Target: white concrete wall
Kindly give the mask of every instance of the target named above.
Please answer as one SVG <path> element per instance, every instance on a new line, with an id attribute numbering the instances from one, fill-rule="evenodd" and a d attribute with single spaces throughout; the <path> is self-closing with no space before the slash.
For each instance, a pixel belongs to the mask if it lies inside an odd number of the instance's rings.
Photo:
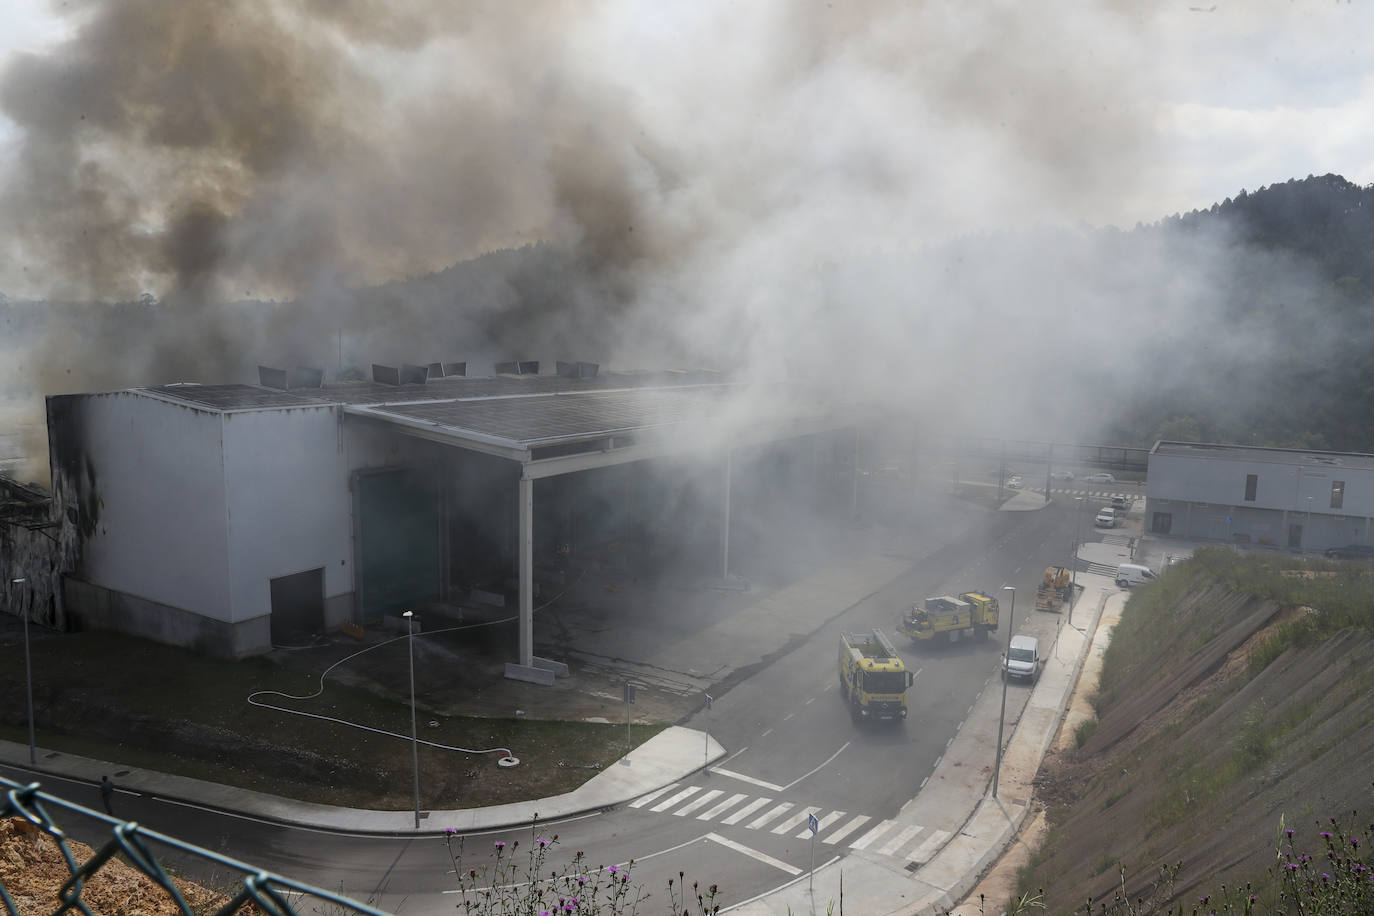
<path id="1" fill-rule="evenodd" d="M 82 573 L 92 584 L 219 620 L 230 620 L 224 475 L 219 414 L 127 391 L 84 396 L 78 434 L 89 471 L 81 471 L 82 484 L 94 506 L 95 526 L 84 546 Z"/>
<path id="2" fill-rule="evenodd" d="M 1150 497 L 1306 513 L 1310 507 L 1313 515 L 1374 516 L 1374 470 L 1299 463 L 1290 464 L 1163 455 L 1150 457 L 1147 492 Z M 1330 504 L 1332 481 L 1344 481 L 1342 508 L 1332 508 Z M 1255 501 L 1245 501 L 1245 483 L 1248 474 L 1258 475 Z"/>
<path id="3" fill-rule="evenodd" d="M 1151 455 L 1148 475 L 1146 529 L 1151 531 L 1155 511 L 1173 514 L 1171 534 L 1178 537 L 1235 540 L 1284 548 L 1319 549 L 1353 543 L 1369 543 L 1374 512 L 1374 469 L 1343 467 L 1307 460 L 1302 453 L 1295 453 L 1291 464 L 1246 460 L 1244 450 L 1237 449 L 1234 458 L 1166 455 Z M 1331 506 L 1332 481 L 1344 482 L 1342 505 L 1338 509 Z M 1245 501 L 1246 477 L 1252 473 L 1258 477 L 1254 501 Z M 1301 526 L 1300 542 L 1290 546 L 1290 526 Z"/>
<path id="4" fill-rule="evenodd" d="M 227 412 L 223 416 L 224 475 L 227 500 L 228 560 L 231 621 L 238 623 L 271 613 L 270 579 L 323 567 L 325 600 L 353 591 L 351 509 L 347 465 L 335 407 L 315 406 Z"/>

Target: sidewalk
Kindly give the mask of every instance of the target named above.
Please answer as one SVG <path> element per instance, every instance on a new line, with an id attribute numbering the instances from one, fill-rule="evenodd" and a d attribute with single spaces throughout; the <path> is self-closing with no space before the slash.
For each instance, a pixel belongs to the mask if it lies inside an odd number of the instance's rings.
<path id="1" fill-rule="evenodd" d="M 536 818 L 547 821 L 630 801 L 645 792 L 680 779 L 703 765 L 703 759 L 718 760 L 726 753 L 716 741 L 700 731 L 674 726 L 649 739 L 613 766 L 598 774 L 572 792 L 539 800 L 452 811 L 422 811 L 419 834 L 441 834 L 447 829 L 470 831 L 528 824 Z M 377 811 L 345 808 L 302 802 L 200 780 L 132 768 L 37 748 L 37 771 L 97 785 L 104 774 L 112 774 L 118 791 L 192 803 L 205 808 L 241 813 L 285 825 L 325 828 L 363 835 L 416 835 L 414 811 Z M 27 767 L 29 746 L 0 740 L 0 762 Z"/>

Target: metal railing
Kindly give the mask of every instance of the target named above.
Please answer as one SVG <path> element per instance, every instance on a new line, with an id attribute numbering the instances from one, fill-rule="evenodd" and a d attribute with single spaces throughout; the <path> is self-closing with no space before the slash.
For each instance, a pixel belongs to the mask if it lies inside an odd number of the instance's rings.
<path id="1" fill-rule="evenodd" d="M 119 861 L 147 876 L 185 916 L 202 916 L 209 908 L 193 909 L 151 849 L 150 844 L 162 845 L 179 856 L 227 869 L 243 877 L 239 888 L 223 895 L 225 901 L 214 910 L 215 916 L 230 916 L 245 906 L 255 906 L 263 916 L 301 916 L 300 903 L 310 901 L 331 914 L 360 913 L 369 916 L 391 916 L 384 911 L 332 892 L 261 870 L 253 866 L 142 827 L 135 823 L 108 817 L 39 790 L 39 783 L 24 785 L 0 776 L 0 791 L 4 791 L 0 819 L 21 818 L 55 841 L 70 875 L 57 891 L 50 911 L 53 916 L 77 910 L 85 916 L 97 916 L 82 894 L 91 878 L 110 862 Z M 85 861 L 78 861 L 69 844 L 69 838 L 50 812 L 57 811 L 106 823 L 112 827 L 111 837 Z M 18 916 L 20 909 L 0 878 L 0 902 L 10 916 Z"/>

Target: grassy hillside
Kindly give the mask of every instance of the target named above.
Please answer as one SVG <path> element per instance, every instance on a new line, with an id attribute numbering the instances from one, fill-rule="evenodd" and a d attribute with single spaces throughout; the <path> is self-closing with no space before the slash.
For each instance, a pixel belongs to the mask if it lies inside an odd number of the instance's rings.
<path id="1" fill-rule="evenodd" d="M 1112 637 L 1094 705 L 1099 717 L 1080 729 L 1078 750 L 1047 765 L 1038 793 L 1047 805 L 1052 830 L 1023 876 L 1022 890 L 1044 888 L 1050 912 L 1070 912 L 1091 900 L 1095 912 L 1119 894 L 1131 901 L 1160 895 L 1190 909 L 1196 900 L 1251 885 L 1263 913 L 1266 900 L 1278 894 L 1290 855 L 1311 854 L 1317 882 L 1338 869 L 1324 858 L 1333 826 L 1359 825 L 1369 812 L 1374 753 L 1374 568 L 1277 555 L 1255 556 L 1212 547 L 1166 575 L 1159 583 L 1134 592 Z M 1355 854 L 1368 858 L 1356 839 Z"/>

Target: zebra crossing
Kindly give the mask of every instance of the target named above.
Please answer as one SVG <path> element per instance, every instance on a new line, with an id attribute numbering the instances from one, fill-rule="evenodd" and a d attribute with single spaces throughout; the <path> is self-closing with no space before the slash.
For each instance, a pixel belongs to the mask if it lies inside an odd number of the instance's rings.
<path id="1" fill-rule="evenodd" d="M 1099 499 L 1108 503 L 1112 498 L 1120 496 L 1130 502 L 1143 497 L 1143 492 L 1127 492 L 1123 491 L 1111 492 L 1078 488 L 1054 486 L 1050 490 L 1051 494 L 1073 497 L 1081 496 L 1086 498 Z M 1043 494 L 1044 490 L 1043 486 L 1023 488 L 1025 492 Z"/>
<path id="2" fill-rule="evenodd" d="M 716 821 L 723 825 L 804 839 L 811 838 L 808 820 L 813 814 L 818 820 L 817 840 L 823 843 L 895 858 L 919 866 L 928 862 L 953 834 L 947 831 L 885 819 L 874 822 L 872 817 L 810 805 L 798 807 L 797 803 L 744 793 L 727 794 L 724 790 L 673 783 L 629 802 L 629 808 L 702 821 Z"/>

